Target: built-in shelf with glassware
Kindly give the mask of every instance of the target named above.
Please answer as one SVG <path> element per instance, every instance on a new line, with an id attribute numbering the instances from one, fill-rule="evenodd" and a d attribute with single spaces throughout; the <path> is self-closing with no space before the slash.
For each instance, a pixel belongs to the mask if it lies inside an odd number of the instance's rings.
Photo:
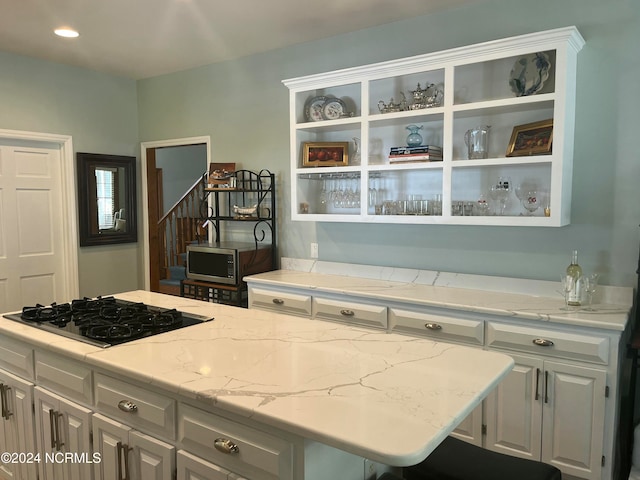
<path id="1" fill-rule="evenodd" d="M 570 223 L 576 71 L 577 57 L 585 41 L 573 26 L 385 62 L 282 81 L 290 90 L 291 207 L 293 220 L 308 221 L 538 226 L 561 226 Z M 346 142 L 348 147 L 339 161 L 329 155 L 317 162 L 304 161 L 309 147 L 327 143 Z"/>

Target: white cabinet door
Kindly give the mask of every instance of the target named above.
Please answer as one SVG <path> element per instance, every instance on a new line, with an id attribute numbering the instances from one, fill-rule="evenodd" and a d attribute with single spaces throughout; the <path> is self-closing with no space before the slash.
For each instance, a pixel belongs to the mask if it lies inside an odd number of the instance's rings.
<path id="1" fill-rule="evenodd" d="M 0 369 L 0 386 L 2 390 L 2 417 L 0 417 L 4 427 L 4 440 L 3 451 L 11 453 L 35 453 L 35 432 L 33 418 L 33 384 Z M 19 462 L 4 465 L 2 474 L 9 478 L 14 478 L 22 480 L 37 480 L 37 470 L 36 463 Z"/>
<path id="2" fill-rule="evenodd" d="M 516 364 L 511 372 L 486 399 L 486 420 L 487 424 L 486 447 L 491 450 L 533 460 L 539 460 L 541 456 L 541 442 L 543 387 L 542 383 L 543 369 L 543 359 L 511 354 Z"/>
<path id="3" fill-rule="evenodd" d="M 175 467 L 175 447 L 159 440 L 155 438 L 134 430 L 130 432 L 128 445 L 132 448 L 131 455 L 132 462 L 131 473 L 131 480 L 171 480 Z"/>
<path id="4" fill-rule="evenodd" d="M 65 462 L 64 467 L 65 473 L 64 478 L 67 480 L 89 480 L 93 479 L 93 475 L 91 435 L 91 421 L 93 412 L 71 401 L 61 398 L 59 404 L 59 412 L 61 416 L 60 432 L 61 436 L 62 447 L 64 451 L 74 453 L 81 455 L 82 461 L 74 462 Z"/>
<path id="5" fill-rule="evenodd" d="M 180 449 L 177 454 L 177 480 L 227 480 L 230 472 L 220 467 L 188 453 Z"/>
<path id="6" fill-rule="evenodd" d="M 101 461 L 95 465 L 95 476 L 97 480 L 120 480 L 124 478 L 128 480 L 172 480 L 175 462 L 174 447 L 168 444 L 134 430 L 128 426 L 99 414 L 94 414 L 93 419 L 94 443 L 94 451 L 101 453 Z"/>
<path id="7" fill-rule="evenodd" d="M 8 422 L 4 422 L 4 418 L 1 418 L 2 422 L 0 424 L 0 451 L 5 452 L 10 452 L 14 451 L 10 426 L 9 426 Z M 0 462 L 0 478 L 8 480 L 15 478 L 13 474 L 13 465 L 9 463 L 4 463 Z"/>
<path id="8" fill-rule="evenodd" d="M 91 480 L 93 476 L 91 436 L 91 421 L 92 411 L 40 387 L 35 387 L 34 392 L 36 432 L 36 442 L 38 450 L 41 454 L 50 453 L 55 461 L 44 461 L 39 464 L 40 474 L 40 480 Z M 61 461 L 55 460 L 63 458 L 66 451 L 78 455 L 79 461 Z"/>
<path id="9" fill-rule="evenodd" d="M 565 473 L 587 479 L 600 479 L 602 474 L 603 434 L 604 428 L 606 372 L 599 369 L 575 366 L 557 362 L 545 361 L 545 395 L 543 413 L 542 461 L 555 465 Z"/>
<path id="10" fill-rule="evenodd" d="M 99 414 L 94 414 L 92 420 L 93 427 L 94 451 L 100 453 L 101 459 L 99 463 L 94 464 L 94 471 L 96 480 L 121 480 L 123 477 L 122 473 L 125 467 L 124 460 L 121 450 L 127 444 L 129 432 L 131 428 L 123 424 L 110 419 Z"/>
<path id="11" fill-rule="evenodd" d="M 57 412 L 60 398 L 36 386 L 34 390 L 35 410 L 36 436 L 36 442 L 38 451 L 43 455 L 48 454 L 52 454 L 56 452 L 55 428 L 54 424 L 55 420 L 55 412 Z M 46 462 L 40 462 L 39 467 L 41 480 L 50 480 L 63 479 L 62 463 Z"/>
<path id="12" fill-rule="evenodd" d="M 592 480 L 600 479 L 602 475 L 603 440 L 605 409 L 606 372 L 601 369 L 573 365 L 522 355 L 510 354 L 515 360 L 514 368 L 507 377 L 486 399 L 486 419 L 487 425 L 486 448 L 503 453 L 545 462 L 557 466 L 564 474 Z"/>

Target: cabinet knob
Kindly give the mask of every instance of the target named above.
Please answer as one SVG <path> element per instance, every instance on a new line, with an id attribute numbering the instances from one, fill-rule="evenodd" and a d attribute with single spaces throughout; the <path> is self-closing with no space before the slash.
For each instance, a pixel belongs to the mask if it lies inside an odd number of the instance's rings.
<path id="1" fill-rule="evenodd" d="M 342 309 L 341 311 L 340 309 L 340 314 L 344 316 L 351 317 L 355 315 L 355 312 L 352 310 L 346 309 Z"/>
<path id="2" fill-rule="evenodd" d="M 442 328 L 443 327 L 439 324 L 435 323 L 426 323 L 425 326 L 426 329 L 433 330 L 441 330 Z"/>
<path id="3" fill-rule="evenodd" d="M 272 302 L 277 305 L 282 305 L 284 304 L 284 300 L 279 298 L 274 298 L 273 297 Z"/>
<path id="4" fill-rule="evenodd" d="M 222 438 L 218 438 L 214 440 L 214 445 L 215 449 L 222 453 L 227 454 L 234 454 L 239 452 L 239 448 L 237 444 L 228 439 Z"/>
<path id="5" fill-rule="evenodd" d="M 118 408 L 122 411 L 128 413 L 132 413 L 137 412 L 138 408 L 136 404 L 130 401 L 126 400 L 121 400 L 118 404 Z"/>
<path id="6" fill-rule="evenodd" d="M 532 343 L 536 345 L 545 347 L 549 347 L 554 345 L 554 342 L 550 340 L 539 338 L 535 338 L 537 339 L 533 339 Z"/>

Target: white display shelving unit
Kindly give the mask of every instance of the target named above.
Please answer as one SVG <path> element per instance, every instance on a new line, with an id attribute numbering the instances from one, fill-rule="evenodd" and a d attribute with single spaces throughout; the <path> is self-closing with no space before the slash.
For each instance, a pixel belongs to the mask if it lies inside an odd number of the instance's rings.
<path id="1" fill-rule="evenodd" d="M 570 223 L 577 54 L 585 43 L 576 27 L 566 27 L 396 60 L 284 80 L 290 91 L 291 212 L 293 221 L 306 221 L 521 226 L 562 226 Z M 500 176 L 510 177 L 512 188 L 524 183 L 534 183 L 547 201 L 548 217 L 542 207 L 529 217 L 512 190 L 504 215 L 497 215 L 494 208 L 482 216 L 475 207 L 472 215 L 461 216 L 455 207 L 461 202 L 476 204 L 482 195 L 491 205 L 490 190 Z M 532 156 L 507 157 L 506 153 L 514 126 L 553 119 L 552 153 Z M 348 142 L 353 157 L 354 137 L 361 141 L 361 162 L 356 165 L 322 167 L 302 167 L 303 142 Z M 511 70 L 521 57 L 543 51 L 551 61 L 550 74 L 542 89 L 529 96 L 516 96 L 509 84 Z M 426 144 L 443 146 L 443 160 L 438 162 L 390 164 L 388 159 L 389 147 L 406 145 L 407 126 L 411 124 L 422 126 L 420 132 Z M 442 201 L 442 213 L 425 215 L 377 214 L 367 200 L 370 187 L 377 191 L 377 203 L 418 198 L 432 202 L 438 194 Z M 418 84 L 438 84 L 444 93 L 441 106 L 382 114 L 378 107 L 379 102 L 399 101 L 402 92 L 411 103 L 410 91 L 415 90 Z M 352 116 L 331 120 L 307 121 L 304 105 L 315 96 L 337 97 L 345 103 Z M 480 125 L 490 125 L 489 156 L 485 159 L 467 160 L 464 132 Z M 359 193 L 359 206 L 336 207 L 328 197 L 331 190 L 345 188 Z"/>

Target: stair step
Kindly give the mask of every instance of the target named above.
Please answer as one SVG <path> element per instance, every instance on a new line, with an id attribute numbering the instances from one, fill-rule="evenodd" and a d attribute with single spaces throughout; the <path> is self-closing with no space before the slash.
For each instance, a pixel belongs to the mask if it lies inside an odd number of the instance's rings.
<path id="1" fill-rule="evenodd" d="M 168 267 L 169 278 L 170 280 L 174 280 L 179 282 L 181 279 L 185 279 L 186 277 L 185 267 L 180 265 L 175 265 L 177 266 L 172 266 Z"/>

